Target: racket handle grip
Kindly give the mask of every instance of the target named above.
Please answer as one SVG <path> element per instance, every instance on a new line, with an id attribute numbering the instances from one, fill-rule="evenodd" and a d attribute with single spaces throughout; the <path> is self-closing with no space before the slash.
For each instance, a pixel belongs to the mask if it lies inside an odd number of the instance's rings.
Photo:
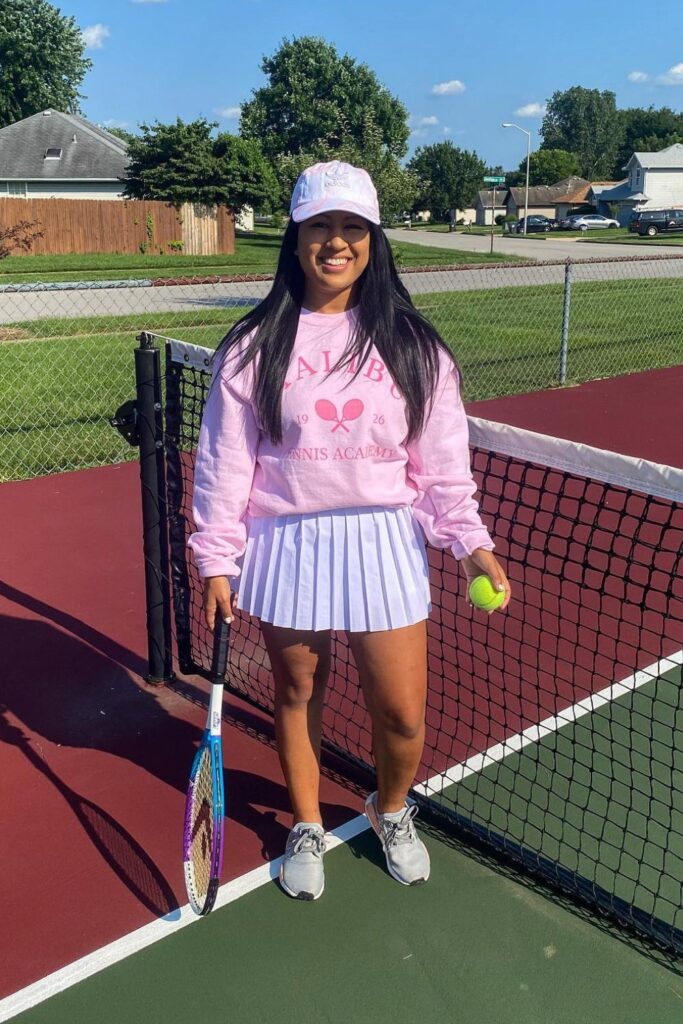
<path id="1" fill-rule="evenodd" d="M 222 681 L 225 675 L 226 671 L 229 650 L 230 630 L 230 624 L 226 622 L 217 614 L 212 654 L 211 676 L 213 680 Z"/>

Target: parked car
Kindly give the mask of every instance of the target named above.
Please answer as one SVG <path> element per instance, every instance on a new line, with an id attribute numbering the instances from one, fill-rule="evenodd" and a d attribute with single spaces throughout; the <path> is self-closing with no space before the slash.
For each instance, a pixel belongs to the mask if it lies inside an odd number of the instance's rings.
<path id="1" fill-rule="evenodd" d="M 585 214 L 581 215 L 576 215 L 571 218 L 571 229 L 585 231 L 592 229 L 616 228 L 620 227 L 619 221 L 613 218 L 609 218 L 598 214 Z"/>
<path id="2" fill-rule="evenodd" d="M 572 230 L 574 227 L 574 222 L 579 218 L 583 216 L 583 214 L 570 214 L 565 217 L 560 219 L 559 224 L 559 230 Z"/>
<path id="3" fill-rule="evenodd" d="M 631 233 L 637 233 L 638 229 L 639 229 L 642 211 L 631 213 L 628 225 L 628 231 Z"/>
<path id="4" fill-rule="evenodd" d="M 549 218 L 543 215 L 529 215 L 528 218 L 522 218 L 516 222 L 516 232 L 520 234 L 524 232 L 524 226 L 526 221 L 526 233 L 537 232 L 547 232 L 551 230 L 551 222 Z"/>
<path id="5" fill-rule="evenodd" d="M 638 215 L 638 224 L 635 229 L 639 235 L 653 237 L 662 232 L 670 232 L 683 231 L 683 209 L 670 209 L 663 210 L 643 210 Z"/>

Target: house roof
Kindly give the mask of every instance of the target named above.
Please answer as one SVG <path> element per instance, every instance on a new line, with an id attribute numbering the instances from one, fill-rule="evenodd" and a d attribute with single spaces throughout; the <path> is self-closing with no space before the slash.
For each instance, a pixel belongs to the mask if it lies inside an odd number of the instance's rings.
<path id="1" fill-rule="evenodd" d="M 117 180 L 124 175 L 127 159 L 125 142 L 79 116 L 48 109 L 0 129 L 0 179 L 49 180 L 61 179 L 82 180 Z M 48 148 L 61 151 L 60 159 L 45 159 Z"/>
<path id="2" fill-rule="evenodd" d="M 578 175 L 572 175 L 555 183 L 548 187 L 558 196 L 568 194 L 590 183 Z"/>
<path id="3" fill-rule="evenodd" d="M 565 197 L 590 184 L 586 180 L 577 176 L 571 176 L 550 186 L 535 186 L 529 188 L 529 207 L 536 206 L 552 206 L 559 201 L 565 201 Z M 511 187 L 509 192 L 516 206 L 523 206 L 525 202 L 525 187 Z"/>
<path id="4" fill-rule="evenodd" d="M 590 182 L 570 194 L 564 194 L 560 196 L 560 202 L 573 204 L 586 202 L 586 201 L 591 190 Z"/>
<path id="5" fill-rule="evenodd" d="M 601 190 L 600 199 L 604 201 L 641 201 L 644 199 L 642 192 L 633 190 L 629 184 L 628 179 L 617 184 L 613 188 Z"/>
<path id="6" fill-rule="evenodd" d="M 482 207 L 490 209 L 493 201 L 493 190 L 480 190 L 478 193 L 478 202 Z M 505 186 L 496 190 L 496 208 L 504 208 L 506 196 L 508 190 Z"/>
<path id="7" fill-rule="evenodd" d="M 668 147 L 657 152 L 635 152 L 624 167 L 626 171 L 635 159 L 644 169 L 655 168 L 678 168 L 683 169 L 683 144 L 676 143 Z"/>
<path id="8" fill-rule="evenodd" d="M 583 203 L 587 201 L 591 193 L 596 197 L 602 194 L 604 190 L 613 188 L 619 183 L 612 181 L 588 182 L 576 191 L 561 197 L 562 203 Z"/>

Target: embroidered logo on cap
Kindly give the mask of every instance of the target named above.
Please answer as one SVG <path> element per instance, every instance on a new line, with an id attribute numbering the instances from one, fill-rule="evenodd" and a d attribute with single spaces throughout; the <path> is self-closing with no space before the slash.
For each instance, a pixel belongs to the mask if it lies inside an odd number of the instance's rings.
<path id="1" fill-rule="evenodd" d="M 344 171 L 339 169 L 335 169 L 330 171 L 326 171 L 325 174 L 324 188 L 349 188 L 350 184 L 348 171 Z"/>

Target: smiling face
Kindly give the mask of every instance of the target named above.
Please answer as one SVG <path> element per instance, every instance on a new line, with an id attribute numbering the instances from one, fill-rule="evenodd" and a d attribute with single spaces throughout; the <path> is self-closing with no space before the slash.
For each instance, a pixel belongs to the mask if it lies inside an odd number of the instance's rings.
<path id="1" fill-rule="evenodd" d="M 343 211 L 332 211 L 309 218 L 299 224 L 297 247 L 298 256 L 305 278 L 303 305 L 313 311 L 334 313 L 352 308 L 357 302 L 357 282 L 368 265 L 370 250 L 370 235 L 368 222 L 360 216 Z"/>

